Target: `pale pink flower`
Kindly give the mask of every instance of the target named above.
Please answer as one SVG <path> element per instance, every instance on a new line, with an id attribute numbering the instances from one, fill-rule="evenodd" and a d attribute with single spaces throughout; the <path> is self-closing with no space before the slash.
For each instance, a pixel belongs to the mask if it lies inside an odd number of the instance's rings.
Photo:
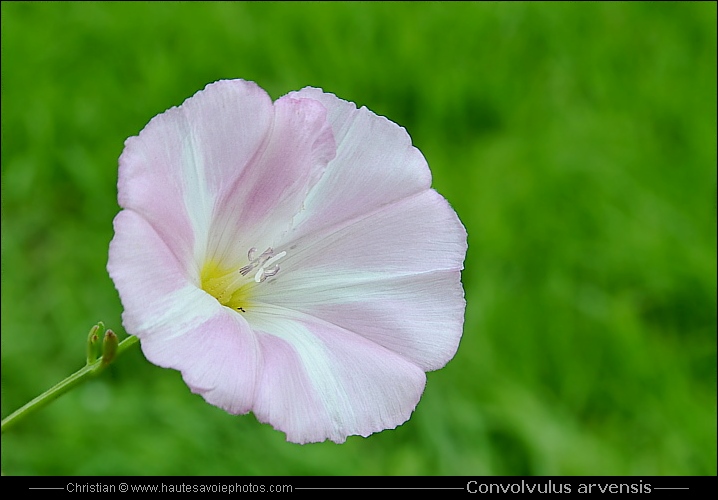
<path id="1" fill-rule="evenodd" d="M 156 365 L 179 370 L 191 390 L 234 415 L 252 411 L 260 421 L 272 424 L 294 442 L 343 441 L 350 435 L 366 435 L 405 423 L 417 404 L 425 386 L 425 372 L 443 367 L 455 354 L 462 332 L 465 304 L 460 276 L 466 249 L 466 232 L 448 202 L 430 187 L 431 175 L 425 160 L 403 127 L 316 88 L 306 88 L 273 101 L 256 83 L 235 80 L 212 83 L 179 106 L 153 118 L 137 137 L 128 138 L 119 162 L 118 199 L 122 209 L 114 221 L 115 235 L 110 245 L 108 269 L 124 306 L 123 323 L 128 333 L 139 337 L 144 355 Z"/>

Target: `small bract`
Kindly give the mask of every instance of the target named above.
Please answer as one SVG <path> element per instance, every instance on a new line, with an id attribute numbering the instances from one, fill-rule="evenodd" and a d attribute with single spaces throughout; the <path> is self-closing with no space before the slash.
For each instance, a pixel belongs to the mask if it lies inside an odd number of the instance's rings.
<path id="1" fill-rule="evenodd" d="M 253 82 L 235 80 L 214 82 L 180 105 L 153 118 L 137 137 L 128 138 L 119 161 L 118 199 L 122 209 L 114 221 L 115 235 L 110 245 L 108 268 L 124 306 L 123 323 L 128 333 L 139 337 L 145 357 L 156 365 L 179 370 L 188 386 L 208 402 L 236 415 L 253 411 L 257 418 L 284 432 L 290 442 L 345 441 L 348 435 L 366 435 L 403 424 L 415 408 L 425 387 L 425 372 L 441 368 L 455 355 L 462 333 L 465 305 L 460 277 L 467 246 L 465 229 L 446 200 L 430 188 L 431 176 L 427 163 L 406 132 L 397 124 L 313 87 L 290 93 L 275 102 Z"/>

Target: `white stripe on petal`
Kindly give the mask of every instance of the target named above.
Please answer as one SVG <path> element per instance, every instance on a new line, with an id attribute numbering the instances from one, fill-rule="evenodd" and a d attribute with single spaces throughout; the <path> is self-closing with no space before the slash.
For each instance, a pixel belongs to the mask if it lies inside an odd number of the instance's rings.
<path id="1" fill-rule="evenodd" d="M 375 276 L 364 279 L 360 272 L 353 275 L 335 276 L 328 274 L 309 280 L 300 288 L 288 293 L 277 293 L 265 299 L 276 305 L 307 314 L 346 329 L 393 351 L 427 371 L 439 369 L 453 357 L 458 347 L 463 329 L 465 301 L 458 271 L 435 271 L 435 272 L 395 277 Z"/>
<path id="2" fill-rule="evenodd" d="M 165 341 L 174 338 L 199 327 L 219 311 L 222 306 L 211 296 L 201 289 L 193 285 L 188 285 L 182 288 L 166 294 L 162 296 L 160 301 L 155 304 L 155 310 L 153 315 L 145 317 L 143 322 L 137 325 L 135 335 L 144 338 L 162 331 Z"/>
<path id="3" fill-rule="evenodd" d="M 425 374 L 420 368 L 389 350 L 337 326 L 287 309 L 258 304 L 247 316 L 254 330 L 258 332 L 263 346 L 265 363 L 261 386 L 256 398 L 254 411 L 259 420 L 268 422 L 287 433 L 288 440 L 302 443 L 320 441 L 328 438 L 336 442 L 342 442 L 350 435 L 367 436 L 372 433 L 398 426 L 407 420 L 420 398 L 425 382 Z M 284 362 L 278 362 L 275 351 L 283 351 Z"/>
<path id="4" fill-rule="evenodd" d="M 289 318 L 286 312 L 279 309 L 260 306 L 254 308 L 249 318 L 253 329 L 257 331 L 266 332 L 290 344 L 299 357 L 306 372 L 331 422 L 340 422 L 351 428 L 356 427 L 356 419 L 351 403 L 348 399 L 346 390 L 342 386 L 342 381 L 335 375 L 335 371 L 330 363 L 330 353 L 325 345 L 303 325 Z"/>
<path id="5" fill-rule="evenodd" d="M 198 143 L 196 137 L 188 130 L 183 136 L 181 162 L 184 201 L 187 208 L 187 212 L 192 224 L 195 236 L 194 255 L 195 262 L 201 262 L 205 257 L 211 222 L 213 214 L 213 196 L 208 190 L 205 167 L 201 147 Z"/>
<path id="6" fill-rule="evenodd" d="M 156 330 L 141 340 L 142 349 L 147 359 L 157 365 L 181 371 L 184 380 L 194 393 L 200 394 L 210 403 L 234 414 L 246 413 L 252 409 L 261 368 L 261 352 L 257 338 L 241 315 L 221 306 L 214 300 L 215 306 L 201 310 L 195 307 L 188 307 L 183 311 L 176 314 L 174 324 L 170 322 L 155 326 Z M 184 301 L 185 306 L 191 305 Z"/>

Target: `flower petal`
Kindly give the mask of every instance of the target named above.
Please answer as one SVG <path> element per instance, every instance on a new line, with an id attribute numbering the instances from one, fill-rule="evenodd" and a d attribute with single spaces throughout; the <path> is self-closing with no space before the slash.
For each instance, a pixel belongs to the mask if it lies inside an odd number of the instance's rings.
<path id="1" fill-rule="evenodd" d="M 124 308 L 123 323 L 128 332 L 141 338 L 146 335 L 150 335 L 155 326 L 174 321 L 175 314 L 182 312 L 174 297 L 197 289 L 191 282 L 191 267 L 176 257 L 166 243 L 145 218 L 132 210 L 123 210 L 115 218 L 114 223 L 115 235 L 110 244 L 108 264 L 108 271 L 118 290 Z"/>
<path id="2" fill-rule="evenodd" d="M 263 371 L 254 411 L 260 421 L 267 422 L 286 433 L 289 441 L 302 443 L 322 441 L 328 438 L 338 443 L 344 442 L 348 435 L 363 436 L 402 424 L 409 418 L 419 400 L 425 384 L 425 374 L 421 369 L 387 349 L 339 327 L 289 310 L 265 305 L 252 312 L 251 319 L 253 329 L 258 332 L 264 355 Z"/>
<path id="3" fill-rule="evenodd" d="M 257 288 L 254 298 L 259 301 L 297 310 L 347 329 L 398 353 L 426 370 L 438 369 L 454 356 L 462 333 L 465 304 L 460 276 L 466 249 L 466 234 L 455 213 L 444 199 L 433 190 L 427 190 L 419 194 L 384 207 L 365 217 L 350 222 L 336 231 L 305 237 L 285 245 L 289 252 L 282 262 L 282 270 L 276 278 L 267 281 L 267 286 Z"/>
<path id="4" fill-rule="evenodd" d="M 273 104 L 267 94 L 254 83 L 238 80 L 212 83 L 181 105 L 153 118 L 138 136 L 128 139 L 121 158 L 118 186 L 120 206 L 135 210 L 146 218 L 182 261 L 201 262 L 208 258 L 224 261 L 228 267 L 245 258 L 249 247 L 271 246 L 275 237 L 288 229 L 294 216 L 300 209 L 309 189 L 318 181 L 326 165 L 335 156 L 335 145 L 332 132 L 326 120 L 326 110 L 319 101 L 286 96 Z"/>
<path id="5" fill-rule="evenodd" d="M 218 301 L 191 283 L 185 271 L 161 238 L 143 217 L 131 210 L 122 210 L 115 219 L 115 236 L 111 242 L 108 270 L 119 291 L 124 308 L 123 323 L 127 331 L 140 339 L 142 349 L 148 360 L 159 366 L 180 370 L 186 382 L 193 392 L 201 394 L 208 402 L 235 414 L 245 413 L 251 409 L 260 366 L 260 353 L 258 341 L 242 316 L 220 305 Z"/>
<path id="6" fill-rule="evenodd" d="M 332 132 L 326 120 L 326 110 L 319 102 L 309 99 L 298 99 L 285 96 L 275 102 L 275 116 L 271 133 L 261 150 L 251 162 L 253 167 L 245 170 L 221 195 L 212 228 L 209 255 L 214 260 L 232 263 L 246 259 L 247 250 L 251 247 L 257 247 L 261 251 L 273 245 L 276 238 L 289 229 L 295 214 L 300 210 L 309 190 L 320 178 L 327 164 L 335 156 L 335 145 Z"/>
<path id="7" fill-rule="evenodd" d="M 428 189 L 431 183 L 431 174 L 425 159 L 419 150 L 412 146 L 411 139 L 405 129 L 385 118 L 375 114 L 364 107 L 357 109 L 355 105 L 315 88 L 306 88 L 288 95 L 295 97 L 311 98 L 321 102 L 327 110 L 336 143 L 337 153 L 319 182 L 310 193 L 305 204 L 305 209 L 296 219 L 297 234 L 308 234 L 361 215 L 398 200 Z"/>
<path id="8" fill-rule="evenodd" d="M 197 317 L 189 312 L 176 316 L 178 322 L 193 326 L 184 329 L 158 328 L 153 334 L 142 341 L 142 349 L 147 359 L 156 365 L 181 371 L 183 378 L 192 391 L 202 395 L 207 402 L 234 414 L 243 414 L 251 410 L 254 403 L 255 391 L 261 369 L 261 352 L 257 338 L 241 315 L 215 302 L 209 310 L 213 315 L 206 317 L 207 311 Z M 182 302 L 184 306 L 190 310 L 190 302 Z"/>
<path id="9" fill-rule="evenodd" d="M 445 199 L 434 190 L 429 189 L 333 227 L 325 232 L 318 232 L 283 244 L 291 250 L 283 262 L 285 266 L 291 263 L 293 271 L 310 271 L 314 277 L 319 273 L 335 274 L 360 273 L 364 276 L 378 276 L 414 274 L 439 270 L 461 270 L 467 247 L 465 229 Z"/>
<path id="10" fill-rule="evenodd" d="M 331 279 L 315 280 L 295 293 L 277 296 L 272 303 L 298 311 L 348 330 L 391 350 L 417 365 L 424 371 L 436 370 L 444 366 L 454 355 L 458 347 L 463 326 L 465 304 L 459 271 L 438 271 L 434 272 L 382 279 L 356 280 L 340 283 Z"/>
<path id="11" fill-rule="evenodd" d="M 181 261 L 197 260 L 196 251 L 205 252 L 217 196 L 246 169 L 267 139 L 272 127 L 274 111 L 270 97 L 254 83 L 239 80 L 215 82 L 188 99 L 179 107 L 174 107 L 152 119 L 139 135 L 128 139 L 120 159 L 118 186 L 118 201 L 123 208 L 133 209 L 148 220 Z"/>

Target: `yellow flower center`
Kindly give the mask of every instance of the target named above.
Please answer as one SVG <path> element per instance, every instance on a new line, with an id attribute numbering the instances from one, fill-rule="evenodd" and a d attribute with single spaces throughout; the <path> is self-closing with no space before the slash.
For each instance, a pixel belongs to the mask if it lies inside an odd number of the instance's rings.
<path id="1" fill-rule="evenodd" d="M 208 260 L 204 265 L 201 271 L 201 288 L 214 297 L 223 305 L 239 312 L 245 312 L 251 304 L 249 299 L 251 290 L 255 284 L 253 280 L 249 280 L 241 273 L 239 269 L 228 269 L 223 267 L 218 263 L 212 260 Z"/>
<path id="2" fill-rule="evenodd" d="M 251 291 L 256 285 L 263 282 L 269 278 L 276 276 L 280 269 L 278 261 L 287 255 L 286 250 L 275 254 L 271 247 L 259 254 L 254 247 L 249 249 L 247 256 L 248 264 L 239 269 L 235 268 L 230 269 L 213 260 L 206 261 L 200 273 L 201 283 L 201 288 L 214 297 L 223 305 L 239 312 L 246 312 L 251 305 L 250 299 Z"/>

